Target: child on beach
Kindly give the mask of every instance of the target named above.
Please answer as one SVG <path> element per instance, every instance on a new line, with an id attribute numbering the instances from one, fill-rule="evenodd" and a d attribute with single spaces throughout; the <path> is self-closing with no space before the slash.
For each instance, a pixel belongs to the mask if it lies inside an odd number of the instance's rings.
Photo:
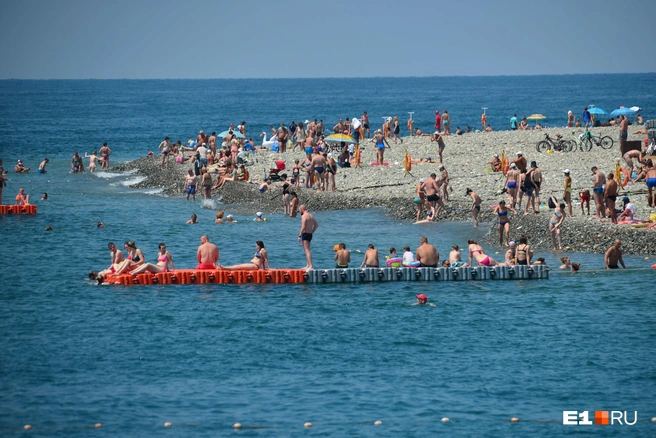
<path id="1" fill-rule="evenodd" d="M 586 205 L 587 209 L 587 214 L 589 217 L 590 213 L 590 191 L 588 190 L 580 190 L 579 195 L 581 203 L 582 215 L 584 215 L 585 214 L 584 209 L 584 204 Z"/>

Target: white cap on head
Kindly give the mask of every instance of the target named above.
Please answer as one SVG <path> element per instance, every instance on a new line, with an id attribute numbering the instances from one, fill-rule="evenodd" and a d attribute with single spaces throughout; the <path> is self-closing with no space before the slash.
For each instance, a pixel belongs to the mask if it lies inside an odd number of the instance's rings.
<path id="1" fill-rule="evenodd" d="M 570 172 L 570 170 L 569 169 L 565 169 L 563 172 L 566 174 L 569 174 Z"/>
<path id="2" fill-rule="evenodd" d="M 259 217 L 263 216 L 262 215 L 262 212 L 258 212 L 255 214 Z"/>
<path id="3" fill-rule="evenodd" d="M 523 155 L 522 151 L 518 151 L 517 154 L 518 155 Z"/>
<path id="4" fill-rule="evenodd" d="M 516 168 L 516 164 L 515 163 L 511 163 L 510 166 L 512 168 Z"/>
<path id="5" fill-rule="evenodd" d="M 438 168 L 439 169 L 444 169 L 444 165 L 440 164 Z"/>
<path id="6" fill-rule="evenodd" d="M 500 156 L 497 154 L 493 154 L 495 155 L 493 156 L 498 158 Z"/>
<path id="7" fill-rule="evenodd" d="M 509 244 L 509 246 L 514 246 L 517 244 L 513 241 L 510 241 Z"/>
<path id="8" fill-rule="evenodd" d="M 233 216 L 230 214 L 229 213 L 226 217 L 228 218 L 232 218 Z"/>
<path id="9" fill-rule="evenodd" d="M 422 178 L 418 181 L 421 183 L 425 182 L 425 180 L 426 179 Z"/>
<path id="10" fill-rule="evenodd" d="M 310 123 L 310 121 L 306 119 L 304 123 L 306 124 Z"/>
<path id="11" fill-rule="evenodd" d="M 334 155 L 332 153 L 328 153 L 327 156 L 327 157 L 331 157 Z"/>

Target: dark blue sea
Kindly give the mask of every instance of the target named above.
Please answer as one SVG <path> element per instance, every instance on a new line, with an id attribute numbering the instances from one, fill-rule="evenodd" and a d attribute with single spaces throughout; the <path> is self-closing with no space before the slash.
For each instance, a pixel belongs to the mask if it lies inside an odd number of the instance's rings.
<path id="1" fill-rule="evenodd" d="M 236 215 L 238 224 L 217 226 L 212 220 L 219 203 L 194 202 L 127 187 L 137 176 L 112 172 L 68 174 L 72 152 L 91 152 L 107 140 L 115 163 L 143 156 L 166 136 L 184 141 L 201 130 L 219 132 L 246 119 L 250 137 L 274 124 L 317 118 L 332 126 L 338 117 L 359 117 L 365 109 L 375 125 L 385 117 L 414 112 L 415 126 L 431 130 L 435 109 L 448 109 L 454 126 L 478 128 L 483 106 L 493 127 L 507 130 L 511 115 L 543 114 L 551 126 L 564 126 L 568 109 L 578 114 L 590 103 L 609 112 L 621 105 L 642 107 L 645 119 L 656 117 L 656 74 L 559 76 L 258 80 L 67 81 L 0 81 L 0 158 L 10 171 L 19 158 L 35 170 L 23 176 L 10 172 L 3 203 L 9 203 L 22 186 L 38 204 L 37 216 L 0 216 L 0 436 L 24 436 L 23 425 L 32 424 L 31 435 L 54 437 L 121 436 L 232 436 L 234 422 L 244 424 L 239 436 L 625 436 L 656 436 L 654 397 L 656 390 L 656 310 L 654 257 L 624 257 L 630 270 L 604 272 L 602 255 L 573 254 L 584 266 L 577 276 L 558 271 L 558 254 L 543 253 L 553 272 L 547 281 L 336 285 L 234 285 L 98 287 L 85 280 L 86 273 L 109 266 L 107 242 L 136 241 L 148 260 L 154 260 L 159 241 L 166 243 L 178 268 L 193 267 L 201 233 L 219 245 L 224 265 L 249 261 L 255 240 L 265 241 L 273 267 L 301 267 L 306 263 L 297 236 L 300 221 L 273 214 L 266 223 L 253 223 L 250 216 Z M 385 255 L 390 247 L 416 246 L 425 234 L 445 258 L 454 242 L 464 247 L 468 238 L 481 238 L 488 228 L 459 223 L 417 226 L 387 217 L 382 210 L 316 212 L 320 227 L 312 243 L 317 267 L 332 267 L 333 244 L 344 241 L 359 265 L 364 248 L 371 242 Z M 563 426 L 563 411 L 614 410 L 639 413 L 636 426 Z M 414 306 L 415 294 L 425 292 L 434 306 Z M 44 176 L 34 172 L 44 156 L 52 159 Z M 199 216 L 199 225 L 184 224 L 192 212 Z M 37 201 L 47 191 L 49 201 Z"/>

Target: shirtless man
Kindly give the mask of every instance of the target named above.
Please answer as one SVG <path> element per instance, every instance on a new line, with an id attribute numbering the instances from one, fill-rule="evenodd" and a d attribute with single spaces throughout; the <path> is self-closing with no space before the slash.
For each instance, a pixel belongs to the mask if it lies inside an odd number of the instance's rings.
<path id="1" fill-rule="evenodd" d="M 370 137 L 370 126 L 367 111 L 364 111 L 364 112 L 361 118 L 362 124 L 364 129 L 366 133 L 366 138 L 369 139 Z"/>
<path id="2" fill-rule="evenodd" d="M 648 203 L 651 208 L 656 208 L 656 194 L 652 192 L 655 187 L 656 189 L 656 167 L 652 165 L 647 171 L 645 179 L 646 179 L 646 184 L 648 188 Z M 651 164 L 651 160 L 648 160 L 648 166 L 650 162 Z"/>
<path id="3" fill-rule="evenodd" d="M 317 180 L 318 190 L 322 191 L 325 189 L 326 163 L 326 159 L 321 152 L 317 152 L 317 153 L 313 155 L 309 171 L 316 173 Z"/>
<path id="4" fill-rule="evenodd" d="M 22 160 L 18 159 L 17 164 L 15 166 L 15 172 L 18 173 L 25 173 L 29 172 L 30 168 L 25 167 L 23 164 Z"/>
<path id="5" fill-rule="evenodd" d="M 158 148 L 160 151 L 162 155 L 161 169 L 164 169 L 164 163 L 168 163 L 170 152 L 171 154 L 171 144 L 168 136 L 159 144 Z"/>
<path id="6" fill-rule="evenodd" d="M 198 178 L 194 174 L 193 170 L 189 169 L 188 173 L 185 177 L 185 186 L 186 200 L 188 201 L 191 195 L 194 202 L 195 200 L 195 196 L 197 188 L 198 182 Z"/>
<path id="7" fill-rule="evenodd" d="M 441 134 L 438 130 L 432 135 L 431 136 L 431 142 L 437 142 L 438 144 L 438 151 L 440 163 L 444 162 L 443 161 L 443 152 L 445 148 L 445 144 Z"/>
<path id="8" fill-rule="evenodd" d="M 112 152 L 112 150 L 108 147 L 107 142 L 104 142 L 103 146 L 100 148 L 99 153 L 100 153 L 101 169 L 105 170 L 109 169 L 109 158 Z"/>
<path id="9" fill-rule="evenodd" d="M 338 122 L 333 128 L 334 133 L 343 133 L 344 130 L 344 126 L 343 119 L 340 118 Z"/>
<path id="10" fill-rule="evenodd" d="M 48 164 L 49 160 L 48 158 L 45 158 L 40 164 L 37 172 L 40 174 L 43 174 L 47 172 L 46 169 L 46 165 Z"/>
<path id="11" fill-rule="evenodd" d="M 532 180 L 534 185 L 535 205 L 537 205 L 537 211 L 534 207 L 534 211 L 539 212 L 540 206 L 540 191 L 543 178 L 542 177 L 541 171 L 537 165 L 536 161 L 532 161 L 531 164 L 531 171 L 530 169 Z"/>
<path id="12" fill-rule="evenodd" d="M 514 162 L 510 164 L 509 169 L 506 174 L 506 184 L 508 195 L 509 195 L 510 205 L 511 208 L 515 208 L 515 205 L 517 197 L 518 184 L 519 178 L 519 174 L 516 163 Z"/>
<path id="13" fill-rule="evenodd" d="M 200 240 L 201 244 L 198 248 L 197 253 L 197 258 L 198 264 L 195 269 L 198 270 L 204 270 L 219 269 L 222 267 L 218 264 L 219 256 L 219 250 L 217 246 L 209 242 L 209 239 L 207 235 L 201 235 Z"/>
<path id="14" fill-rule="evenodd" d="M 482 200 L 480 196 L 470 188 L 467 188 L 466 191 L 467 195 L 471 196 L 473 203 L 471 209 L 474 226 L 478 228 L 478 216 L 480 212 Z"/>
<path id="15" fill-rule="evenodd" d="M 438 184 L 436 180 L 436 174 L 432 173 L 428 179 L 425 182 L 423 187 L 426 198 L 431 208 L 432 216 L 432 220 L 436 220 L 437 215 L 440 213 L 443 208 L 443 203 L 438 194 L 440 189 Z M 436 203 L 439 203 L 439 207 L 436 212 L 435 208 Z"/>
<path id="16" fill-rule="evenodd" d="M 428 243 L 427 237 L 423 236 L 419 239 L 421 244 L 417 249 L 416 252 L 416 260 L 420 262 L 420 267 L 430 267 L 437 268 L 439 261 L 439 254 L 436 249 L 433 245 Z"/>
<path id="17" fill-rule="evenodd" d="M 637 159 L 640 164 L 645 164 L 644 159 L 644 155 L 642 151 L 636 150 L 631 150 L 624 154 L 623 157 L 628 166 L 628 171 L 630 180 L 632 178 L 634 166 L 633 161 L 634 158 Z"/>
<path id="18" fill-rule="evenodd" d="M 456 243 L 452 246 L 452 250 L 449 255 L 449 262 L 451 267 L 466 267 L 470 266 L 467 263 L 463 263 L 462 259 L 461 258 L 461 254 L 459 251 L 459 247 Z"/>
<path id="19" fill-rule="evenodd" d="M 346 249 L 346 245 L 344 243 L 340 243 L 336 252 L 334 259 L 336 262 L 335 268 L 340 269 L 344 269 L 348 268 L 348 264 L 350 263 L 350 251 Z"/>
<path id="20" fill-rule="evenodd" d="M 520 151 L 518 152 L 517 153 L 517 158 L 512 161 L 511 164 L 514 163 L 516 166 L 519 172 L 526 171 L 527 169 L 527 161 L 522 152 Z"/>
<path id="21" fill-rule="evenodd" d="M 378 250 L 375 249 L 373 244 L 369 244 L 364 256 L 363 260 L 359 268 L 375 268 L 379 267 L 379 257 Z"/>
<path id="22" fill-rule="evenodd" d="M 314 217 L 307 209 L 305 205 L 301 205 L 298 210 L 302 214 L 300 233 L 299 231 L 298 241 L 302 242 L 307 264 L 303 269 L 308 270 L 314 269 L 313 266 L 310 246 L 312 238 L 318 227 L 318 223 Z"/>
<path id="23" fill-rule="evenodd" d="M 603 186 L 605 185 L 606 181 L 605 175 L 595 166 L 591 168 L 591 170 L 594 176 L 593 191 L 593 196 L 595 201 L 596 213 L 595 218 L 599 219 L 605 217 L 605 207 L 603 198 L 604 194 L 604 190 Z"/>
<path id="24" fill-rule="evenodd" d="M 613 223 L 617 223 L 617 217 L 615 209 L 616 200 L 617 196 L 618 185 L 614 178 L 614 175 L 611 171 L 607 176 L 608 179 L 606 185 L 604 192 L 604 198 L 606 207 L 610 214 L 611 222 Z"/>
<path id="25" fill-rule="evenodd" d="M 606 252 L 604 257 L 605 267 L 607 269 L 619 269 L 618 262 L 621 264 L 624 269 L 627 269 L 623 261 L 622 256 L 621 241 L 617 238 L 614 243 Z"/>
<path id="26" fill-rule="evenodd" d="M 628 118 L 625 116 L 621 116 L 620 129 L 619 136 L 620 142 L 625 142 L 628 138 L 628 125 L 629 127 Z"/>

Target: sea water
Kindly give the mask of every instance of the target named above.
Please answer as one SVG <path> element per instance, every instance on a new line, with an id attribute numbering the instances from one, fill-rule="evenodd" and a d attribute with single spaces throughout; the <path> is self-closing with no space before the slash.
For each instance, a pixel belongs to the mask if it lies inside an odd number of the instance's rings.
<path id="1" fill-rule="evenodd" d="M 18 436 L 26 423 L 40 436 L 214 436 L 231 434 L 233 422 L 267 428 L 242 430 L 244 436 L 437 436 L 537 436 L 590 433 L 653 436 L 656 336 L 652 257 L 624 257 L 631 270 L 605 272 L 602 255 L 572 254 L 584 269 L 577 275 L 559 271 L 558 253 L 541 253 L 552 268 L 550 280 L 513 282 L 393 283 L 345 285 L 181 285 L 140 287 L 96 286 L 84 279 L 88 272 L 109 266 L 107 243 L 135 240 L 149 261 L 155 261 L 158 242 L 165 242 L 178 268 L 194 267 L 200 235 L 206 234 L 220 247 L 222 264 L 244 263 L 252 258 L 256 240 L 264 240 L 273 267 L 298 268 L 306 264 L 297 236 L 301 221 L 273 213 L 264 224 L 252 222 L 253 215 L 236 215 L 237 224 L 213 224 L 216 209 L 230 206 L 163 197 L 154 191 L 128 188 L 139 177 L 128 173 L 69 174 L 71 152 L 96 149 L 108 140 L 118 162 L 142 156 L 166 135 L 184 140 L 201 130 L 218 132 L 229 122 L 249 121 L 251 133 L 284 119 L 354 117 L 366 108 L 373 116 L 423 108 L 425 124 L 431 127 L 433 106 L 453 101 L 453 117 L 465 118 L 479 106 L 472 88 L 504 96 L 484 105 L 512 111 L 512 96 L 528 107 L 528 98 L 514 92 L 518 83 L 535 90 L 553 89 L 553 100 L 579 106 L 594 103 L 607 110 L 620 103 L 654 108 L 655 75 L 521 77 L 244 81 L 0 81 L 0 156 L 9 170 L 19 157 L 35 168 L 46 153 L 51 159 L 47 174 L 11 175 L 4 200 L 7 204 L 22 186 L 38 203 L 37 216 L 0 216 L 0 430 L 2 436 Z M 357 267 L 369 242 L 385 256 L 390 248 L 416 247 L 425 234 L 445 259 L 451 246 L 482 237 L 489 227 L 474 228 L 470 222 L 418 225 L 386 217 L 381 209 L 315 213 L 320 226 L 311 245 L 317 267 L 332 267 L 334 243 L 345 242 Z M 563 426 L 562 410 L 638 410 L 636 426 Z M 553 117 L 569 108 L 536 94 L 534 110 Z M 434 306 L 412 305 L 421 291 Z M 503 259 L 503 249 L 487 248 L 493 258 Z M 199 216 L 199 225 L 184 224 L 193 212 Z M 467 102 L 458 107 L 458 93 L 466 93 Z M 591 85 L 592 80 L 606 83 L 605 91 Z M 44 191 L 50 195 L 47 202 L 37 200 Z M 315 424 L 309 432 L 303 428 L 305 421 Z M 100 422 L 100 431 L 86 428 Z"/>

